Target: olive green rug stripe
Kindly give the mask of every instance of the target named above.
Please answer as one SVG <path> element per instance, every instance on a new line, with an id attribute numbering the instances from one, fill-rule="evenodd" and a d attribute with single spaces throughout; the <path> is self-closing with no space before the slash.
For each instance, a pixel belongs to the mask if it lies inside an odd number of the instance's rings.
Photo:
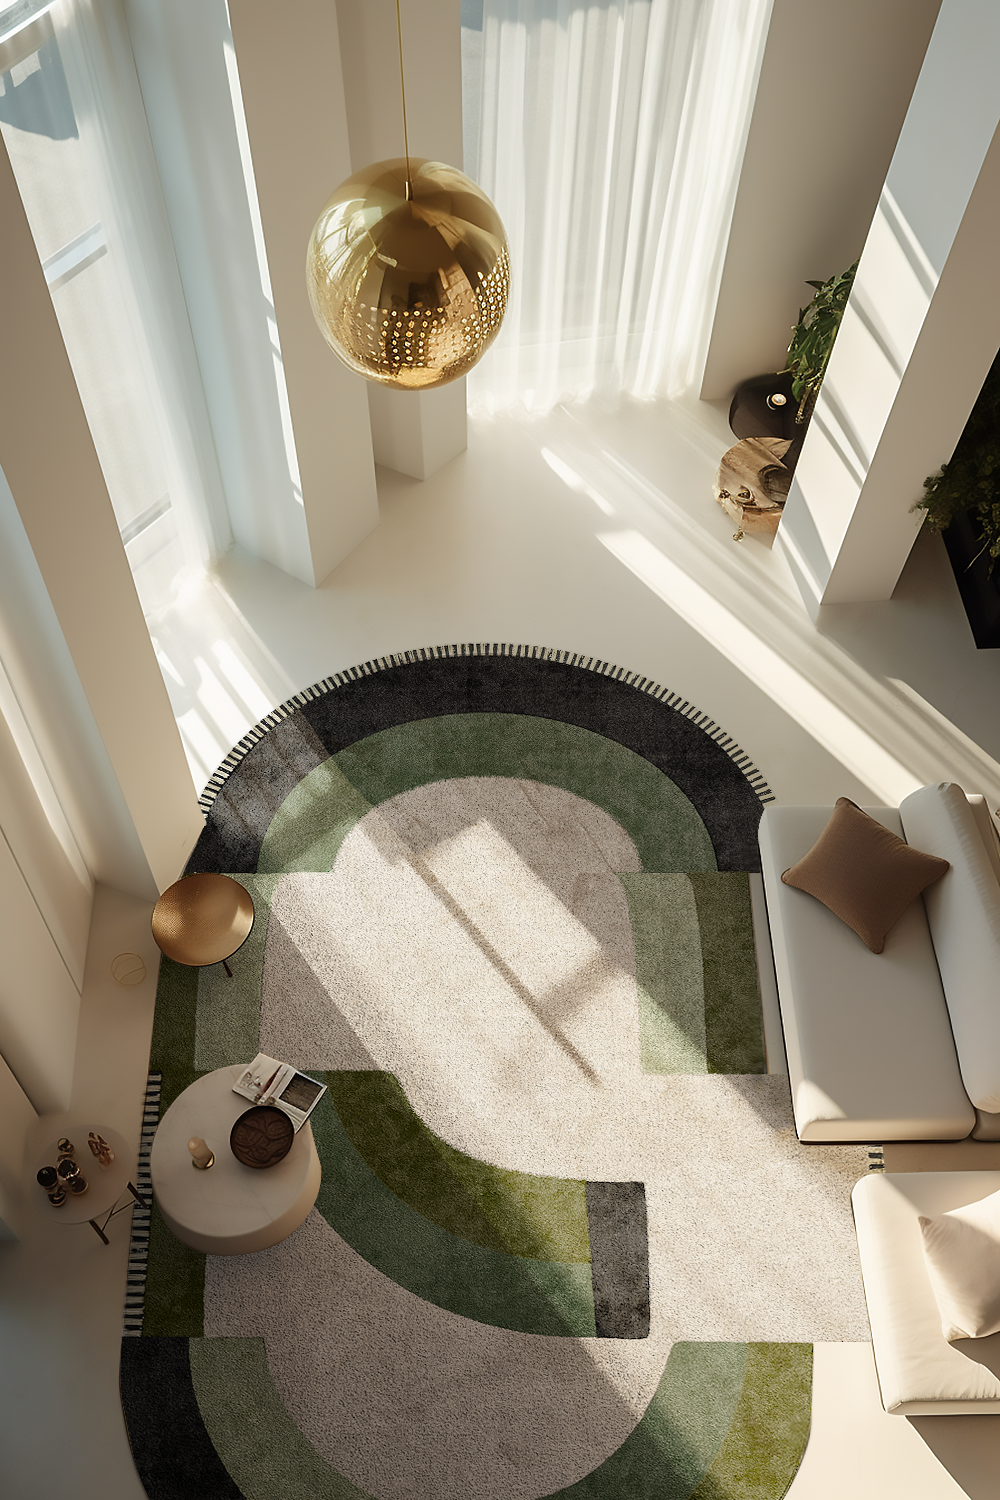
<path id="1" fill-rule="evenodd" d="M 339 777 L 327 762 L 304 778 L 275 813 L 262 845 L 258 870 L 328 870 L 349 828 L 374 805 L 425 784 L 454 777 L 497 776 L 534 780 L 564 788 L 604 808 L 634 839 L 644 866 L 654 870 L 714 870 L 718 863 L 705 824 L 692 803 L 666 775 L 641 756 L 604 736 L 562 722 L 522 715 L 488 713 L 447 715 L 407 723 L 364 738 L 333 756 Z"/>
<path id="2" fill-rule="evenodd" d="M 280 875 L 259 876 L 236 874 L 231 877 L 247 889 L 254 903 L 254 923 L 250 935 L 230 961 L 232 979 L 227 976 L 221 963 L 198 970 L 197 1012 L 195 1042 L 195 1066 L 205 1073 L 224 1066 L 245 1063 L 259 1052 L 260 1018 L 265 944 L 272 900 Z"/>
<path id="3" fill-rule="evenodd" d="M 169 1088 L 172 1075 L 186 1075 L 181 1089 L 191 1081 L 193 1065 L 197 1010 L 198 970 L 182 965 L 162 955 L 160 961 L 151 1047 L 150 1070 L 162 1073 L 164 1092 Z M 168 1100 L 164 1095 L 161 1105 L 161 1114 L 180 1090 L 176 1088 Z"/>
<path id="4" fill-rule="evenodd" d="M 348 1137 L 376 1176 L 409 1206 L 452 1234 L 493 1250 L 546 1261 L 588 1262 L 590 1257 L 585 1183 L 506 1171 L 462 1154 L 432 1133 L 413 1111 L 397 1078 L 386 1072 L 345 1070 L 329 1074 L 336 1108 Z"/>
<path id="5" fill-rule="evenodd" d="M 600 1466 L 574 1484 L 545 1500 L 648 1500 L 689 1500 L 709 1469 L 733 1421 L 743 1387 L 748 1345 L 737 1343 L 682 1343 L 673 1345 L 662 1378 L 644 1414 L 623 1444 Z"/>
<path id="6" fill-rule="evenodd" d="M 705 1010 L 702 943 L 698 922 L 698 910 L 691 878 L 687 874 L 645 873 L 619 875 L 627 898 L 635 948 L 639 1004 L 641 1065 L 643 1072 L 652 1074 L 707 1073 Z"/>
<path id="7" fill-rule="evenodd" d="M 349 1139 L 328 1094 L 310 1116 L 322 1167 L 322 1182 L 316 1207 L 335 1231 L 372 1266 L 404 1288 L 438 1306 L 491 1326 L 558 1336 L 594 1337 L 596 1333 L 589 1266 L 532 1261 L 470 1243 L 441 1229 L 396 1196 L 375 1175 Z M 335 1074 L 326 1074 L 327 1082 L 335 1082 Z"/>
<path id="8" fill-rule="evenodd" d="M 464 1154 L 429 1132 L 435 1147 L 499 1233 L 508 1252 L 535 1260 L 588 1264 L 591 1258 L 585 1181 L 537 1175 L 502 1169 Z"/>
<path id="9" fill-rule="evenodd" d="M 204 1311 L 205 1255 L 182 1244 L 167 1227 L 154 1200 L 150 1224 L 149 1250 L 142 1331 L 143 1337 L 200 1337 L 204 1331 Z"/>
<path id="10" fill-rule="evenodd" d="M 705 1024 L 709 1073 L 766 1073 L 762 1023 L 748 875 L 741 873 L 714 872 L 709 876 L 697 872 L 690 876 L 697 905 L 702 948 L 705 989 Z"/>
<path id="11" fill-rule="evenodd" d="M 813 1345 L 796 1343 L 756 1343 L 749 1345 L 744 1383 L 732 1424 L 706 1476 L 696 1489 L 690 1500 L 782 1500 L 799 1467 L 809 1435 L 811 1408 Z"/>
<path id="12" fill-rule="evenodd" d="M 305 775 L 289 793 L 274 814 L 261 844 L 257 872 L 322 871 L 331 869 L 345 837 L 372 806 L 345 775 L 336 758 L 332 757 Z"/>
<path id="13" fill-rule="evenodd" d="M 275 1387 L 262 1338 L 194 1338 L 190 1344 L 190 1361 L 193 1386 L 205 1426 L 222 1462 L 247 1500 L 364 1500 L 373 1498 L 346 1479 L 318 1454 L 289 1415 Z"/>
<path id="14" fill-rule="evenodd" d="M 410 1107 L 394 1075 L 382 1072 L 329 1072 L 331 1094 L 345 1132 L 363 1159 L 384 1185 L 409 1206 L 453 1235 L 490 1249 L 502 1251 L 508 1247 L 445 1162 Z"/>

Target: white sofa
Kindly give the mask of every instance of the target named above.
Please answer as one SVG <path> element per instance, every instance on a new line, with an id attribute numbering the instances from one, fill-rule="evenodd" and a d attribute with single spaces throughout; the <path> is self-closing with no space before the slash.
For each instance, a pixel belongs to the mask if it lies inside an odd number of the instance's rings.
<path id="1" fill-rule="evenodd" d="M 970 798 L 953 782 L 914 791 L 897 809 L 880 807 L 864 809 L 914 846 L 949 860 L 951 869 L 910 906 L 888 934 L 883 954 L 873 955 L 858 936 L 812 896 L 782 883 L 781 874 L 812 847 L 832 813 L 831 807 L 768 806 L 760 824 L 760 851 L 796 1127 L 802 1141 L 865 1141 L 979 1139 L 1000 1140 L 1000 854 L 995 827 L 981 796 Z"/>
<path id="2" fill-rule="evenodd" d="M 1000 1334 L 948 1344 L 942 1334 L 941 1317 L 928 1276 L 918 1215 L 935 1215 L 979 1200 L 1000 1189 L 1000 1172 L 978 1171 L 900 1174 L 872 1174 L 857 1184 L 852 1195 L 861 1265 L 871 1327 L 874 1354 L 883 1406 L 892 1415 L 927 1415 L 1000 1413 Z"/>

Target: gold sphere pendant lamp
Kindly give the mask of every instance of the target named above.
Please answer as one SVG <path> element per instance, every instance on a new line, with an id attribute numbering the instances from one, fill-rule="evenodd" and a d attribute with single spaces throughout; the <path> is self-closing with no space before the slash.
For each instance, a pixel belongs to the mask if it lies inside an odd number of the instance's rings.
<path id="1" fill-rule="evenodd" d="M 325 205 L 312 232 L 307 253 L 307 286 L 313 313 L 327 343 L 348 367 L 371 380 L 398 389 L 429 389 L 460 378 L 476 364 L 499 332 L 509 295 L 509 258 L 505 231 L 495 208 L 481 189 L 460 171 L 444 164 L 408 156 L 400 11 L 397 2 L 405 157 L 376 163 L 343 181 Z"/>

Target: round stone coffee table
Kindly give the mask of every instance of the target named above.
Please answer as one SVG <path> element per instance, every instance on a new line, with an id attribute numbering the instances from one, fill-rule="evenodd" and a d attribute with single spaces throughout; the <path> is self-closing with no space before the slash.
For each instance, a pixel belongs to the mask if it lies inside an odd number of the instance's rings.
<path id="1" fill-rule="evenodd" d="M 321 1179 L 320 1164 L 308 1120 L 298 1132 L 287 1156 L 272 1168 L 256 1169 L 243 1166 L 233 1155 L 228 1141 L 233 1124 L 252 1104 L 232 1091 L 232 1085 L 245 1069 L 238 1065 L 217 1070 L 191 1084 L 166 1111 L 156 1132 L 151 1153 L 150 1168 L 153 1191 L 164 1220 L 179 1240 L 196 1250 L 215 1255 L 243 1254 L 273 1246 L 291 1234 L 305 1219 L 317 1198 Z M 215 1156 L 215 1165 L 204 1171 L 194 1166 L 186 1144 L 193 1135 L 203 1137 Z"/>

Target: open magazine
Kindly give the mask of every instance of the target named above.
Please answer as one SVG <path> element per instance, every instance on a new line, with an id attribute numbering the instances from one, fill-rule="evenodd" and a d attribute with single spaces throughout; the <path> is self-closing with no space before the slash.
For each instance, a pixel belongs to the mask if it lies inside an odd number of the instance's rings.
<path id="1" fill-rule="evenodd" d="M 277 1107 L 289 1116 L 297 1132 L 327 1090 L 325 1085 L 300 1072 L 294 1067 L 260 1053 L 240 1075 L 233 1087 L 233 1091 L 255 1104 Z"/>

